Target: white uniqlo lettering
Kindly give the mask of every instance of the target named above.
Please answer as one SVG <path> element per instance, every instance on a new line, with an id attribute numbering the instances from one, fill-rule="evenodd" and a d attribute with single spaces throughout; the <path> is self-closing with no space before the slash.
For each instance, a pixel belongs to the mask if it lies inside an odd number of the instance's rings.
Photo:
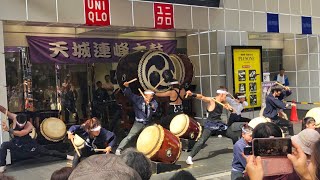
<path id="1" fill-rule="evenodd" d="M 164 20 L 163 14 L 164 14 L 161 6 L 157 6 L 157 7 L 159 10 L 157 13 L 157 15 L 159 15 L 157 18 L 157 23 L 158 25 L 162 25 Z"/>
<path id="2" fill-rule="evenodd" d="M 88 14 L 88 16 L 89 20 L 93 23 L 97 22 L 106 21 L 108 20 L 108 14 L 105 12 L 103 12 L 100 14 L 97 12 L 90 11 Z M 105 1 L 99 1 L 91 0 L 87 0 L 88 8 L 92 10 L 101 10 L 105 11 L 106 9 Z"/>
<path id="3" fill-rule="evenodd" d="M 169 12 L 166 12 L 165 15 L 165 24 L 168 25 L 172 25 L 172 20 L 171 15 L 173 15 Z M 169 7 L 165 7 L 166 10 L 170 11 L 171 8 Z"/>

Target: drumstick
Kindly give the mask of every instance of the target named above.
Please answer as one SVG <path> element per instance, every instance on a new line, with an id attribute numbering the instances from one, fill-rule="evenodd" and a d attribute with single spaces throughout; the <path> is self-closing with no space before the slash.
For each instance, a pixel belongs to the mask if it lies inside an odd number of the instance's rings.
<path id="1" fill-rule="evenodd" d="M 6 109 L 5 117 L 4 118 L 4 122 L 6 122 L 8 115 L 8 109 Z"/>
<path id="2" fill-rule="evenodd" d="M 160 86 L 161 83 L 165 81 L 164 80 L 163 78 L 154 88 L 155 89 L 159 88 L 157 87 Z"/>
<path id="3" fill-rule="evenodd" d="M 101 151 L 106 152 L 106 149 L 94 149 L 95 152 L 97 152 Z"/>
<path id="4" fill-rule="evenodd" d="M 228 109 L 224 106 L 226 105 L 220 102 L 214 98 L 212 98 L 214 101 L 221 105 L 226 109 L 230 111 L 233 111 L 232 107 L 231 109 Z"/>
<path id="5" fill-rule="evenodd" d="M 70 139 L 73 146 L 75 150 L 79 157 L 81 157 L 80 153 L 78 149 L 74 143 L 74 142 L 72 138 Z"/>
<path id="6" fill-rule="evenodd" d="M 137 81 L 137 78 L 135 78 L 133 79 L 129 81 L 128 82 L 129 85 L 131 83 Z"/>
<path id="7" fill-rule="evenodd" d="M 146 99 L 145 95 L 144 94 L 139 87 L 138 89 L 143 98 Z"/>
<path id="8" fill-rule="evenodd" d="M 235 98 L 232 94 L 228 93 L 234 100 Z"/>
<path id="9" fill-rule="evenodd" d="M 5 123 L 6 125 L 6 121 L 8 116 L 8 109 L 6 109 L 6 111 L 5 116 L 3 121 L 1 118 L 1 128 L 3 131 L 2 127 L 2 123 Z"/>
<path id="10" fill-rule="evenodd" d="M 286 87 L 289 89 L 291 89 L 289 87 L 282 85 L 284 84 L 278 83 L 280 82 L 275 82 L 275 84 L 277 84 L 283 87 L 283 88 L 287 88 Z"/>

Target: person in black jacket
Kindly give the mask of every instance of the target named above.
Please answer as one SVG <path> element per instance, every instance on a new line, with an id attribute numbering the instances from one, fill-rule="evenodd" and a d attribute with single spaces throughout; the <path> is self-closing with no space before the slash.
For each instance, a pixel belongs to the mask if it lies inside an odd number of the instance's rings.
<path id="1" fill-rule="evenodd" d="M 279 110 L 284 109 L 286 109 L 289 105 L 290 104 L 286 104 L 277 98 L 281 95 L 283 89 L 284 88 L 279 85 L 278 85 L 271 87 L 271 92 L 266 98 L 266 107 L 263 112 L 263 116 L 264 116 L 271 119 L 271 121 L 281 127 L 287 127 L 290 135 L 294 135 L 293 125 L 291 122 L 280 117 L 278 115 Z"/>

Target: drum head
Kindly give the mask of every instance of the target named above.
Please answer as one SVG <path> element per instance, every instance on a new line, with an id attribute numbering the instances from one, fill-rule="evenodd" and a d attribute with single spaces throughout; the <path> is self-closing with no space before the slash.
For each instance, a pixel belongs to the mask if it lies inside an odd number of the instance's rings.
<path id="1" fill-rule="evenodd" d="M 32 139 L 36 139 L 37 137 L 36 129 L 34 127 L 31 132 L 28 134 L 30 135 Z"/>
<path id="2" fill-rule="evenodd" d="M 249 126 L 254 129 L 258 124 L 262 123 L 271 122 L 269 120 L 264 117 L 257 117 L 253 119 L 248 123 Z"/>
<path id="3" fill-rule="evenodd" d="M 159 125 L 155 125 L 157 126 L 150 126 L 144 129 L 140 134 L 137 141 L 137 150 L 141 152 L 147 156 L 149 158 L 150 158 L 157 153 L 161 146 L 164 138 L 164 132 L 163 128 Z"/>
<path id="4" fill-rule="evenodd" d="M 165 53 L 161 51 L 155 51 L 153 50 L 147 51 L 138 51 L 128 54 L 120 59 L 118 64 L 116 73 L 117 79 L 119 85 L 122 89 L 124 88 L 123 83 L 132 79 L 137 78 L 138 80 L 130 84 L 131 88 L 134 93 L 139 94 L 138 88 L 145 90 L 148 89 L 153 90 L 157 92 L 166 92 L 169 88 L 167 82 L 161 81 L 169 74 L 173 76 L 176 72 L 175 67 L 172 61 L 169 56 Z M 156 90 L 155 88 L 159 84 Z"/>
<path id="5" fill-rule="evenodd" d="M 317 108 L 313 108 L 308 111 L 305 117 L 313 117 L 315 119 L 316 123 L 315 122 L 316 128 L 319 128 L 320 126 L 320 107 L 315 107 Z"/>
<path id="6" fill-rule="evenodd" d="M 40 128 L 42 134 L 47 140 L 56 142 L 64 139 L 66 132 L 66 126 L 63 121 L 57 118 L 55 118 L 51 117 L 46 119 L 41 123 Z"/>
<path id="7" fill-rule="evenodd" d="M 74 142 L 75 146 L 79 147 L 78 148 L 78 149 L 82 149 L 84 146 L 85 140 L 78 135 L 76 134 L 74 137 Z"/>
<path id="8" fill-rule="evenodd" d="M 175 135 L 179 137 L 183 135 L 188 129 L 189 125 L 189 119 L 187 115 L 183 114 L 178 114 L 180 115 L 176 115 L 171 121 L 170 126 L 170 131 Z"/>

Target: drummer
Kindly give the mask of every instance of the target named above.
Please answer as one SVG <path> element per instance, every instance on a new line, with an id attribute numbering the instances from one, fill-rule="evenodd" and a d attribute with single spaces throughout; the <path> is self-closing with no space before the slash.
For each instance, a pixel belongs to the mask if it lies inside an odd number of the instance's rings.
<path id="1" fill-rule="evenodd" d="M 232 123 L 237 122 L 250 122 L 251 119 L 243 117 L 241 115 L 242 110 L 247 106 L 248 106 L 248 103 L 246 102 L 246 98 L 244 94 L 238 93 L 236 93 L 234 97 L 235 98 L 227 97 L 226 100 L 231 106 L 235 111 L 235 112 L 230 114 L 227 125 L 230 126 Z"/>
<path id="2" fill-rule="evenodd" d="M 227 129 L 227 126 L 222 122 L 221 121 L 221 115 L 224 107 L 225 108 L 231 111 L 232 107 L 228 104 L 224 104 L 224 106 L 214 101 L 213 98 L 204 96 L 201 94 L 192 93 L 191 91 L 186 91 L 187 95 L 203 101 L 207 103 L 207 107 L 208 117 L 206 122 L 205 123 L 203 131 L 200 138 L 194 146 L 189 155 L 186 161 L 186 163 L 190 165 L 193 164 L 192 159 L 201 149 L 204 144 L 208 139 L 214 131 L 219 130 L 217 131 L 222 131 Z M 226 102 L 226 97 L 228 93 L 224 87 L 220 87 L 216 92 L 216 97 L 215 95 L 214 99 L 219 102 L 224 103 Z"/>
<path id="3" fill-rule="evenodd" d="M 148 90 L 144 91 L 144 97 L 133 94 L 130 88 L 129 87 L 129 82 L 125 82 L 123 85 L 125 86 L 124 92 L 125 96 L 129 98 L 132 101 L 135 114 L 135 121 L 128 135 L 121 141 L 119 146 L 117 150 L 116 151 L 116 155 L 120 155 L 124 147 L 147 126 L 150 124 L 151 119 L 152 115 L 156 112 L 158 105 L 158 104 L 153 98 L 154 92 L 150 90 Z"/>
<path id="4" fill-rule="evenodd" d="M 169 83 L 172 89 L 165 92 L 159 92 L 155 94 L 156 96 L 161 97 L 169 97 L 170 99 L 169 107 L 168 109 L 167 116 L 163 117 L 161 123 L 162 126 L 168 129 L 170 125 L 171 120 L 175 114 L 183 113 L 183 105 L 182 103 L 184 95 L 185 97 L 186 92 L 184 88 L 180 86 L 179 82 L 176 80 L 174 79 Z"/>
<path id="5" fill-rule="evenodd" d="M 282 127 L 284 126 L 288 128 L 289 134 L 289 135 L 293 136 L 294 134 L 293 125 L 290 121 L 286 120 L 279 116 L 278 115 L 279 110 L 287 109 L 286 108 L 290 105 L 284 103 L 280 100 L 278 98 L 282 92 L 283 88 L 283 87 L 279 85 L 272 86 L 271 91 L 271 92 L 266 98 L 266 106 L 263 112 L 263 116 L 267 118 L 270 118 L 272 122 L 273 122 L 279 126 Z"/>
<path id="6" fill-rule="evenodd" d="M 70 127 L 67 133 L 68 135 L 68 139 L 74 139 L 74 135 L 76 134 L 85 140 L 85 144 L 84 148 L 81 149 L 81 157 L 79 157 L 77 153 L 74 154 L 74 158 L 72 164 L 73 168 L 74 166 L 75 168 L 80 161 L 82 157 L 88 157 L 92 155 L 96 154 L 95 148 L 96 149 L 106 149 L 103 151 L 107 154 L 111 152 L 116 142 L 116 137 L 114 133 L 105 129 L 105 128 L 101 127 L 101 125 L 100 121 L 96 118 L 93 118 L 86 121 L 81 125 L 74 125 Z"/>
<path id="7" fill-rule="evenodd" d="M 6 123 L 7 122 L 2 122 L 2 127 L 3 131 L 7 131 L 14 136 L 10 141 L 4 142 L 1 144 L 0 151 L 0 173 L 4 172 L 6 168 L 6 161 L 7 149 L 14 153 L 20 156 L 18 157 L 24 156 L 28 157 L 32 157 L 39 154 L 42 155 L 46 155 L 58 157 L 64 159 L 72 159 L 72 157 L 54 150 L 49 150 L 40 145 L 34 140 L 33 140 L 29 134 L 34 128 L 32 124 L 27 120 L 27 114 L 15 114 L 8 111 L 2 106 L 0 104 L 0 111 L 5 114 L 7 111 L 8 118 L 12 120 L 13 122 L 12 128 L 9 128 Z"/>

